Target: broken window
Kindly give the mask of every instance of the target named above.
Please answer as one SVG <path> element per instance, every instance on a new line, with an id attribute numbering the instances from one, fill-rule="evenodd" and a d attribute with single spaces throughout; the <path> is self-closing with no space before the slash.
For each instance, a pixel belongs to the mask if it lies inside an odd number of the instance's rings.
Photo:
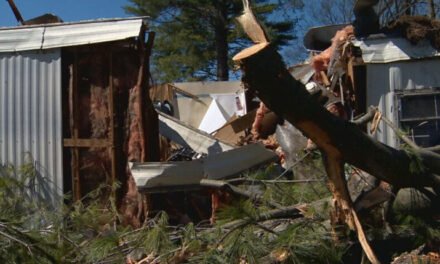
<path id="1" fill-rule="evenodd" d="M 422 147 L 428 147 L 438 145 L 440 144 L 440 93 L 426 93 L 404 94 L 399 97 L 399 114 L 400 128 L 418 145 Z"/>

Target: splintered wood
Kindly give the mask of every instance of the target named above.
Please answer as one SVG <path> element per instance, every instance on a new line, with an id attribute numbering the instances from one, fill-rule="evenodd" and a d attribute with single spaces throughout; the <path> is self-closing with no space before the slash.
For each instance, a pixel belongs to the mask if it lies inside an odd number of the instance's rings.
<path id="1" fill-rule="evenodd" d="M 250 7 L 249 1 L 247 0 L 243 0 L 243 5 L 244 7 L 243 14 L 239 17 L 237 19 L 241 25 L 242 25 L 243 29 L 250 38 L 254 43 L 265 43 L 269 42 L 267 35 L 255 17 Z"/>
<path id="2" fill-rule="evenodd" d="M 278 115 L 283 117 L 315 142 L 323 153 L 326 170 L 329 176 L 330 184 L 335 203 L 336 216 L 357 232 L 360 243 L 367 256 L 372 263 L 380 263 L 369 245 L 361 224 L 357 216 L 347 189 L 343 168 L 344 164 L 341 153 L 332 141 L 332 132 L 328 131 L 331 127 L 326 120 L 332 120 L 336 118 L 321 107 L 317 102 L 310 100 L 310 96 L 302 84 L 293 78 L 287 70 L 280 56 L 272 46 L 267 43 L 267 39 L 261 38 L 262 28 L 251 11 L 248 1 L 244 1 L 244 14 L 238 19 L 245 31 L 250 37 L 257 44 L 240 52 L 233 59 L 241 68 L 243 72 L 242 80 L 246 88 L 253 90 L 266 106 Z"/>

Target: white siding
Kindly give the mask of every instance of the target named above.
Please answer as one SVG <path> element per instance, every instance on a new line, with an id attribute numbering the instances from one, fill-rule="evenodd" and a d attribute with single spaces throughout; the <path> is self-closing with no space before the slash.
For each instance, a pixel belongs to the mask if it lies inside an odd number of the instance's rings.
<path id="1" fill-rule="evenodd" d="M 25 26 L 13 28 L 0 28 L 0 52 L 11 52 L 29 50 L 41 50 L 71 46 L 74 46 L 112 41 L 122 40 L 139 36 L 141 28 L 144 22 L 144 18 L 138 18 L 103 20 L 88 21 L 72 23 L 67 23 L 51 24 L 35 26 Z"/>
<path id="2" fill-rule="evenodd" d="M 44 194 L 53 197 L 60 197 L 53 194 L 62 194 L 63 181 L 62 170 L 62 117 L 61 94 L 61 57 L 59 49 L 42 52 L 0 53 L 0 163 L 18 166 L 31 160 L 36 166 L 38 173 L 50 182 L 50 193 Z"/>
<path id="3" fill-rule="evenodd" d="M 440 88 L 440 76 L 438 72 L 440 68 L 440 59 L 427 59 L 425 60 L 419 60 L 403 61 L 384 64 L 367 64 L 367 105 L 377 106 L 384 116 L 390 120 L 395 124 L 399 123 L 398 105 L 396 93 L 409 92 L 415 92 L 421 89 Z M 377 131 L 376 138 L 380 141 L 392 147 L 398 147 L 398 140 L 394 132 L 388 126 L 381 122 Z"/>

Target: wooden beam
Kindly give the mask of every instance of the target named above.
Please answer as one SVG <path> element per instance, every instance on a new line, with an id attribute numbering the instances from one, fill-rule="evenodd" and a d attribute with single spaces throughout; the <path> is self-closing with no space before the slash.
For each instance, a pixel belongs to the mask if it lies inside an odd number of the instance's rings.
<path id="1" fill-rule="evenodd" d="M 109 140 L 105 139 L 82 139 L 72 138 L 68 138 L 63 140 L 63 145 L 64 147 L 79 148 L 102 148 L 111 147 L 113 143 Z"/>
<path id="2" fill-rule="evenodd" d="M 110 185 L 114 184 L 116 180 L 117 169 L 116 144 L 116 139 L 115 141 L 117 130 L 116 132 L 115 111 L 115 104 L 114 100 L 115 96 L 115 92 L 113 80 L 113 53 L 110 53 L 109 60 L 110 69 L 109 70 L 109 82 L 108 103 L 109 107 L 110 125 L 109 136 L 108 143 L 110 143 L 111 161 L 111 174 Z M 115 197 L 115 193 L 112 187 L 112 196 Z"/>
<path id="3" fill-rule="evenodd" d="M 74 60 L 73 64 L 71 68 L 71 82 L 69 92 L 69 97 L 70 119 L 71 135 L 73 139 L 77 139 L 79 134 L 78 126 L 79 114 L 77 109 L 78 95 L 78 54 L 75 50 L 74 55 Z M 72 160 L 71 173 L 72 177 L 73 197 L 74 201 L 78 201 L 81 197 L 80 180 L 79 167 L 79 151 L 76 147 L 71 149 L 72 156 Z"/>

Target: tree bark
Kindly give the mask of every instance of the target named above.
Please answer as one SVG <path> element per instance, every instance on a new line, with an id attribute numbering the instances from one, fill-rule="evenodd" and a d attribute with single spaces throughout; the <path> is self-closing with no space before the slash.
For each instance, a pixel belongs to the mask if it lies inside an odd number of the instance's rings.
<path id="1" fill-rule="evenodd" d="M 280 56 L 269 43 L 261 43 L 253 46 L 241 52 L 234 57 L 234 61 L 238 62 L 244 74 L 242 80 L 247 88 L 254 92 L 267 106 L 279 116 L 286 119 L 300 130 L 309 138 L 325 153 L 332 153 L 341 157 L 342 162 L 347 162 L 369 173 L 378 178 L 398 187 L 440 187 L 440 177 L 435 174 L 440 174 L 440 155 L 426 150 L 416 149 L 411 154 L 403 150 L 398 150 L 380 143 L 361 131 L 355 124 L 341 119 L 331 114 L 312 98 L 301 83 L 293 78 L 287 70 Z M 421 168 L 416 171 L 413 166 L 420 161 Z"/>
<path id="2" fill-rule="evenodd" d="M 330 188 L 333 194 L 334 203 L 333 222 L 345 222 L 349 227 L 357 232 L 359 241 L 365 253 L 370 261 L 375 264 L 380 263 L 369 245 L 360 222 L 355 211 L 346 186 L 344 171 L 344 163 L 347 162 L 386 182 L 398 187 L 417 187 L 430 186 L 437 190 L 440 185 L 440 179 L 435 173 L 440 173 L 440 155 L 421 149 L 413 149 L 412 154 L 392 148 L 378 142 L 360 130 L 355 124 L 348 122 L 333 115 L 325 109 L 309 94 L 301 83 L 293 78 L 286 68 L 280 56 L 269 43 L 260 43 L 242 51 L 233 58 L 240 66 L 243 72 L 242 80 L 246 88 L 254 92 L 267 107 L 299 129 L 318 146 L 322 153 L 324 163 L 329 179 Z"/>

